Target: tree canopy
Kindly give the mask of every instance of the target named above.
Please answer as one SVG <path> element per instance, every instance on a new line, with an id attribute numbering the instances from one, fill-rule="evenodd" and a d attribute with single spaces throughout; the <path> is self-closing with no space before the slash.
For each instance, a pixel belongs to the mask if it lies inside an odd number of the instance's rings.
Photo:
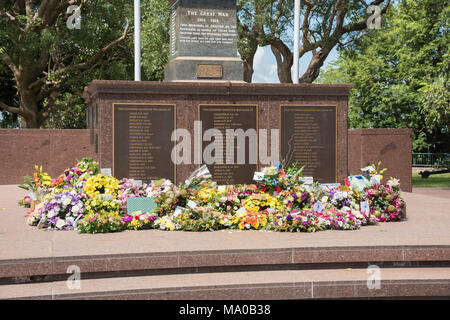
<path id="1" fill-rule="evenodd" d="M 353 39 L 359 37 L 375 17 L 384 15 L 390 4 L 390 0 L 374 0 L 370 1 L 352 0 L 301 0 L 301 34 L 300 59 L 306 59 L 306 53 L 312 53 L 309 62 L 305 61 L 308 67 L 299 80 L 300 83 L 312 83 L 319 75 L 320 70 L 331 51 L 338 45 L 344 46 Z M 245 71 L 244 80 L 250 83 L 253 72 L 253 62 L 257 47 L 270 45 L 277 62 L 278 77 L 281 83 L 292 83 L 291 68 L 293 64 L 293 20 L 294 0 L 238 0 L 238 11 L 239 47 L 240 53 L 245 63 Z M 376 13 L 372 9 L 375 5 L 380 10 Z"/>
<path id="2" fill-rule="evenodd" d="M 323 73 L 318 82 L 325 83 L 352 83 L 356 85 L 350 97 L 349 126 L 353 128 L 412 128 L 414 132 L 414 151 L 450 152 L 450 114 L 449 75 L 450 65 L 448 49 L 449 37 L 448 33 L 449 29 L 448 21 L 450 10 L 445 1 L 433 0 L 402 0 L 390 8 L 381 29 L 371 30 L 364 36 L 345 49 L 339 50 L 339 57 L 335 63 Z"/>
<path id="3" fill-rule="evenodd" d="M 30 1 L 18 0 L 14 1 L 0 1 L 0 80 L 4 91 L 0 96 L 0 106 L 3 116 L 3 125 L 8 126 L 15 124 L 19 115 L 21 128 L 45 127 L 54 128 L 79 128 L 85 126 L 85 112 L 84 102 L 81 97 L 84 86 L 95 79 L 131 80 L 133 73 L 133 45 L 132 40 L 133 2 L 124 0 L 107 1 L 103 0 L 52 0 Z M 161 80 L 164 66 L 167 60 L 168 32 L 168 15 L 167 0 L 144 0 L 142 23 L 145 29 L 143 44 L 150 50 L 145 50 L 143 58 L 144 80 Z"/>

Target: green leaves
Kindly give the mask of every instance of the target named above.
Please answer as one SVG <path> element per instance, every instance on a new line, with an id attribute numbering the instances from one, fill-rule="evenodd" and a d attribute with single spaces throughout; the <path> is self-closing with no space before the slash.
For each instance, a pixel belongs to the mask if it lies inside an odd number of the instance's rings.
<path id="1" fill-rule="evenodd" d="M 449 116 L 450 110 L 449 84 L 448 27 L 448 17 L 450 10 L 443 1 L 429 0 L 403 0 L 391 6 L 384 18 L 384 24 L 380 30 L 370 30 L 364 37 L 353 43 L 351 47 L 340 51 L 338 60 L 320 76 L 319 82 L 338 83 L 346 82 L 355 84 L 355 88 L 351 93 L 349 104 L 349 126 L 353 128 L 412 128 L 414 132 L 414 151 L 425 150 L 434 144 L 437 151 L 450 152 Z"/>

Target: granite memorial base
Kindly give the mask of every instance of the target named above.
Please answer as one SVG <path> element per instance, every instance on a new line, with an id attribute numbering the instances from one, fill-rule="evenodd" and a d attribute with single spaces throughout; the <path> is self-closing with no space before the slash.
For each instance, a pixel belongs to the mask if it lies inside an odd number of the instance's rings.
<path id="1" fill-rule="evenodd" d="M 360 169 L 370 164 L 376 164 L 380 161 L 382 162 L 381 166 L 388 169 L 384 175 L 386 180 L 392 177 L 400 179 L 401 191 L 412 192 L 412 129 L 353 129 L 349 131 L 349 172 L 352 174 L 359 173 Z"/>
<path id="2" fill-rule="evenodd" d="M 287 159 L 305 167 L 304 174 L 322 183 L 343 182 L 347 175 L 347 149 L 348 141 L 347 122 L 348 94 L 353 85 L 277 84 L 255 84 L 224 82 L 148 82 L 106 81 L 98 80 L 85 89 L 85 97 L 88 108 L 88 121 L 93 143 L 102 168 L 111 168 L 113 175 L 120 179 L 126 177 L 147 182 L 152 179 L 167 178 L 178 183 L 182 182 L 203 163 L 202 155 L 206 147 L 205 142 L 196 141 L 195 123 L 202 123 L 202 134 L 208 129 L 214 128 L 222 132 L 228 129 L 254 129 L 258 134 L 258 141 L 245 140 L 246 155 L 244 163 L 230 164 L 226 161 L 208 165 L 214 180 L 221 184 L 236 184 L 253 183 L 253 173 L 263 168 L 268 158 L 273 159 L 272 144 L 279 143 L 279 148 L 275 152 L 280 160 Z M 192 147 L 190 154 L 182 156 L 192 161 L 175 164 L 171 154 L 175 145 L 172 136 L 174 129 L 190 133 L 188 144 Z M 261 156 L 261 147 L 265 145 L 267 152 Z M 264 140 L 261 135 L 264 131 L 268 134 Z M 249 159 L 256 153 L 256 161 Z M 277 137 L 271 129 L 277 129 Z M 194 151 L 197 144 L 201 150 Z"/>

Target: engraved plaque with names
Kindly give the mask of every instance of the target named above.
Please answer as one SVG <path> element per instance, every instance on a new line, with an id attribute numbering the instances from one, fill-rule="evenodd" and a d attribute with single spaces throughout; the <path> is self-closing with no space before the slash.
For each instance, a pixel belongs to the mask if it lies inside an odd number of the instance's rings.
<path id="1" fill-rule="evenodd" d="M 175 172 L 176 168 L 171 159 L 171 153 L 175 143 L 171 141 L 171 136 L 176 126 L 175 121 L 176 113 L 176 109 L 175 105 L 150 105 L 128 104 L 113 104 L 113 174 L 117 179 L 130 178 L 142 181 L 146 183 L 159 178 L 167 178 L 174 182 L 176 176 Z"/>
<path id="2" fill-rule="evenodd" d="M 215 150 L 222 155 L 221 159 L 223 163 L 207 164 L 213 179 L 219 185 L 246 184 L 253 183 L 253 176 L 255 171 L 257 171 L 258 155 L 258 140 L 257 136 L 258 121 L 257 106 L 253 105 L 199 105 L 199 117 L 202 122 L 202 137 L 208 129 L 216 129 L 221 132 L 223 139 L 223 148 L 218 148 Z M 254 132 L 254 138 L 249 135 L 241 138 L 240 143 L 238 137 L 229 140 L 233 141 L 227 146 L 226 129 L 231 129 L 235 131 L 240 128 L 245 133 Z M 213 137 L 211 141 L 203 141 L 202 148 L 202 152 L 216 140 Z M 239 162 L 238 156 L 238 150 L 246 157 Z"/>
<path id="3" fill-rule="evenodd" d="M 305 166 L 303 173 L 304 176 L 312 176 L 314 180 L 323 183 L 337 182 L 337 128 L 336 121 L 337 119 L 336 106 L 280 106 L 280 119 L 281 159 L 285 160 L 287 164 L 296 163 L 298 168 Z"/>

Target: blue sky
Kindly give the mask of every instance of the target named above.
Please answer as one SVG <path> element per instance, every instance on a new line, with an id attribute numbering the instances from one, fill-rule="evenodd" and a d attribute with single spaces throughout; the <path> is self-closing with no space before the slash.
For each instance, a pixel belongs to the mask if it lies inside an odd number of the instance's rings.
<path id="1" fill-rule="evenodd" d="M 252 83 L 280 83 L 277 74 L 277 67 L 275 58 L 269 46 L 265 47 L 259 47 L 255 56 L 254 63 L 254 67 L 255 71 L 254 73 Z M 310 52 L 300 59 L 300 76 L 303 74 L 307 67 L 311 58 L 312 54 Z M 322 69 L 328 64 L 333 61 L 337 58 L 337 52 L 334 48 L 326 60 Z"/>

